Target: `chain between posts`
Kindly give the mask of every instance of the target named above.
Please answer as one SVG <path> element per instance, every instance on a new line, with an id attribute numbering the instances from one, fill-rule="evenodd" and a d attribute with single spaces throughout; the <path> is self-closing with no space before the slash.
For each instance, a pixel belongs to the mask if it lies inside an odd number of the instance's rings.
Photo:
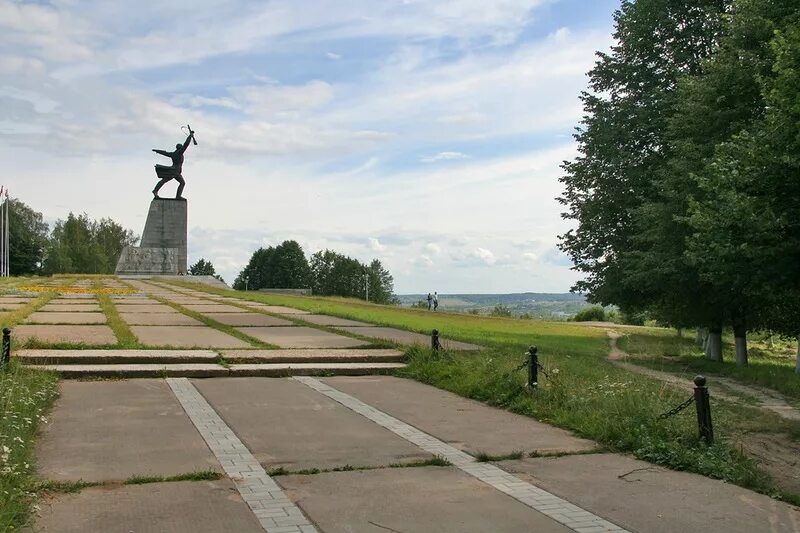
<path id="1" fill-rule="evenodd" d="M 657 416 L 656 419 L 661 420 L 669 418 L 676 415 L 687 408 L 695 402 L 694 396 L 691 396 L 690 398 L 673 408 L 664 413 Z"/>

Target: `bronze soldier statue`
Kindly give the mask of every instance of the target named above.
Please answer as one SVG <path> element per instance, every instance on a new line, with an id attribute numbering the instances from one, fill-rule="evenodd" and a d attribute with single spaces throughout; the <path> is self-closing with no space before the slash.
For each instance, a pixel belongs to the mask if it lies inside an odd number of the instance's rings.
<path id="1" fill-rule="evenodd" d="M 176 199 L 182 199 L 182 193 L 185 186 L 185 182 L 182 176 L 182 166 L 184 159 L 183 155 L 191 142 L 198 143 L 194 139 L 194 132 L 189 128 L 189 134 L 183 144 L 177 144 L 175 152 L 171 152 L 155 149 L 151 150 L 163 156 L 171 158 L 172 162 L 171 166 L 156 164 L 155 169 L 157 176 L 160 180 L 152 191 L 155 198 L 159 198 L 158 193 L 162 186 L 173 179 L 177 180 L 179 184 L 176 195 Z"/>

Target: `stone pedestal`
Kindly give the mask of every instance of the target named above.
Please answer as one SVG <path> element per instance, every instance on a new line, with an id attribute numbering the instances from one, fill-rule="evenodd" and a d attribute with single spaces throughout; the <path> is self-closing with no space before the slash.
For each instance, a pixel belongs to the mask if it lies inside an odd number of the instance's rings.
<path id="1" fill-rule="evenodd" d="M 116 273 L 124 275 L 185 275 L 187 271 L 188 214 L 187 201 L 183 199 L 158 198 L 152 200 L 139 247 L 125 247 L 116 266 Z"/>

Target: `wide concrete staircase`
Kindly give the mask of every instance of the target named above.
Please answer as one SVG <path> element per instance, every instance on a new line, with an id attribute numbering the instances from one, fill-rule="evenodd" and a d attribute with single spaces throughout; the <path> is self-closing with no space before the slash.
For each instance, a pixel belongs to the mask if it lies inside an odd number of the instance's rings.
<path id="1" fill-rule="evenodd" d="M 280 377 L 301 375 L 314 376 L 387 374 L 405 366 L 403 352 L 392 349 L 294 349 L 260 350 L 38 350 L 17 350 L 12 355 L 28 367 L 54 371 L 65 378 L 209 377 L 249 376 Z"/>

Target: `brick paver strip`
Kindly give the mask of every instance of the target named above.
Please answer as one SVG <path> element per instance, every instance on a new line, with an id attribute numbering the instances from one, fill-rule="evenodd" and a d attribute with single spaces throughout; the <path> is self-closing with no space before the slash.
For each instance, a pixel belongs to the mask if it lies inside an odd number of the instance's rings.
<path id="1" fill-rule="evenodd" d="M 445 458 L 458 468 L 537 511 L 573 530 L 580 533 L 607 532 L 626 533 L 626 530 L 557 496 L 516 477 L 491 464 L 479 462 L 472 456 L 453 447 L 438 439 L 316 379 L 309 377 L 293 377 L 298 381 L 345 406 L 433 454 Z"/>
<path id="2" fill-rule="evenodd" d="M 231 478 L 240 494 L 258 519 L 264 530 L 270 533 L 310 533 L 318 531 L 276 483 L 266 473 L 258 461 L 219 416 L 187 378 L 167 378 L 167 382 L 197 429 L 221 464 L 227 475 Z"/>

